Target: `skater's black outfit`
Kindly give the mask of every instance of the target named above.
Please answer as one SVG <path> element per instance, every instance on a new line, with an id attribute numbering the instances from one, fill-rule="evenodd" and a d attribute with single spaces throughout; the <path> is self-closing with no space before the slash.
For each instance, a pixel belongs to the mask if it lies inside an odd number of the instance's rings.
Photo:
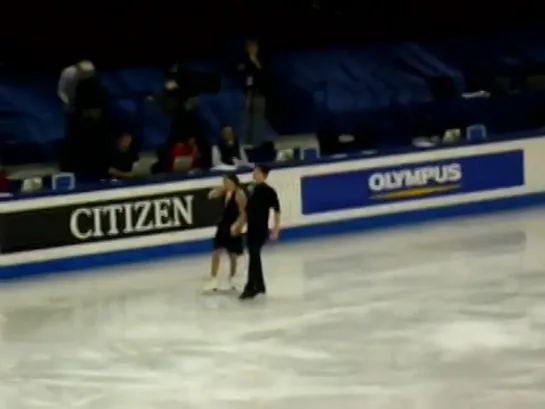
<path id="1" fill-rule="evenodd" d="M 243 240 L 241 236 L 233 236 L 231 232 L 231 227 L 240 218 L 240 211 L 237 202 L 237 194 L 244 194 L 241 189 L 237 189 L 229 196 L 223 196 L 224 210 L 222 216 L 218 224 L 217 231 L 214 240 L 214 250 L 223 249 L 232 254 L 242 255 L 243 251 Z"/>
<path id="2" fill-rule="evenodd" d="M 268 224 L 271 207 L 276 213 L 280 213 L 280 205 L 276 191 L 271 187 L 265 183 L 258 183 L 250 190 L 247 208 L 247 245 L 249 256 L 249 261 L 248 280 L 240 299 L 253 298 L 258 294 L 266 292 L 261 259 L 261 250 L 269 236 L 269 228 Z"/>

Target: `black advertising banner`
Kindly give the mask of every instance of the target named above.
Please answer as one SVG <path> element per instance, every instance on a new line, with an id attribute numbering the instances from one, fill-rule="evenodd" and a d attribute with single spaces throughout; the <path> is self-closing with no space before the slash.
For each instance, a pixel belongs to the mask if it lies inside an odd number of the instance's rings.
<path id="1" fill-rule="evenodd" d="M 175 193 L 148 195 L 129 199 L 92 202 L 10 213 L 2 214 L 3 244 L 1 252 L 5 254 L 86 243 L 110 241 L 118 239 L 190 230 L 214 226 L 222 213 L 221 201 L 207 199 L 211 187 L 192 190 L 186 190 Z"/>

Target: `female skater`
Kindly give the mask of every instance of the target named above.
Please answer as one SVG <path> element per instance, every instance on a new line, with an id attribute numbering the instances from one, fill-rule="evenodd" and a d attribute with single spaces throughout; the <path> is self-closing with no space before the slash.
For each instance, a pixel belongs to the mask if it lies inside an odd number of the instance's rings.
<path id="1" fill-rule="evenodd" d="M 217 227 L 217 231 L 213 242 L 214 250 L 212 254 L 211 271 L 211 279 L 204 289 L 207 291 L 216 291 L 219 289 L 217 276 L 220 264 L 220 258 L 222 251 L 227 251 L 230 261 L 229 289 L 234 289 L 232 280 L 236 273 L 238 257 L 243 253 L 243 248 L 242 229 L 246 222 L 246 206 L 247 200 L 243 189 L 240 185 L 239 178 L 234 174 L 224 176 L 223 186 L 213 189 L 209 194 L 209 199 L 216 199 L 221 198 L 223 202 L 223 212 Z"/>

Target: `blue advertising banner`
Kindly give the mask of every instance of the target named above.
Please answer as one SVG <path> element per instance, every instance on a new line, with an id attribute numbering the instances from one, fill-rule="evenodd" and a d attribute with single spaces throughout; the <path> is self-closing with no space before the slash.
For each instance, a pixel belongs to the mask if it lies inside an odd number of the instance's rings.
<path id="1" fill-rule="evenodd" d="M 385 167 L 303 177 L 301 181 L 302 203 L 302 213 L 306 215 L 334 211 L 372 206 L 395 202 L 492 190 L 520 186 L 524 184 L 524 152 L 520 150 L 435 161 L 418 162 L 394 167 Z"/>

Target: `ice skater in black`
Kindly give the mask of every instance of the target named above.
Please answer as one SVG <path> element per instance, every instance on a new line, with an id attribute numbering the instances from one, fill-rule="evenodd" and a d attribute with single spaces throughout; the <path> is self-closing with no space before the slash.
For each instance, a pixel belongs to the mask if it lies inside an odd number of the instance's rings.
<path id="1" fill-rule="evenodd" d="M 223 186 L 212 190 L 209 194 L 209 198 L 214 199 L 221 198 L 224 205 L 222 216 L 217 226 L 217 231 L 213 242 L 214 250 L 212 255 L 211 272 L 211 279 L 204 289 L 207 291 L 217 291 L 219 288 L 217 276 L 220 265 L 220 260 L 221 254 L 224 250 L 228 253 L 230 260 L 229 289 L 234 289 L 232 280 L 236 273 L 238 257 L 243 253 L 243 248 L 242 229 L 246 221 L 246 204 L 247 200 L 244 191 L 240 186 L 239 179 L 235 174 L 224 177 Z"/>
<path id="2" fill-rule="evenodd" d="M 266 183 L 269 172 L 269 167 L 262 165 L 258 165 L 255 169 L 253 174 L 255 182 L 254 188 L 248 189 L 248 201 L 246 209 L 247 221 L 247 245 L 249 256 L 248 281 L 240 298 L 242 300 L 254 298 L 257 294 L 266 294 L 266 289 L 263 274 L 261 258 L 261 250 L 269 237 L 273 240 L 278 239 L 280 227 L 280 206 L 277 193 L 274 188 Z M 269 233 L 269 218 L 271 208 L 274 212 L 274 224 L 272 229 Z"/>

